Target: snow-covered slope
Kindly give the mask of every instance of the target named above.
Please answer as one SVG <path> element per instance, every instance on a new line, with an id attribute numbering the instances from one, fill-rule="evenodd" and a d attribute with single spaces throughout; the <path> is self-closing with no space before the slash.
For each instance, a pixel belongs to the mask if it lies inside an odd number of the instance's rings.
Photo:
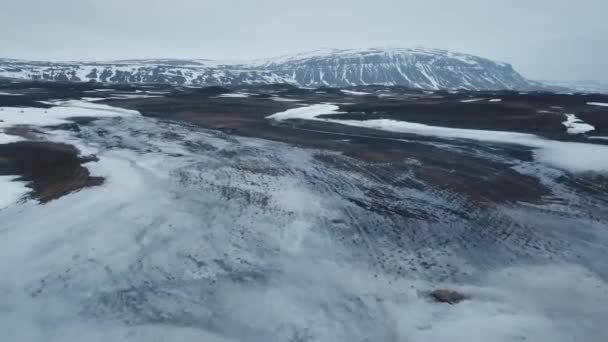
<path id="1" fill-rule="evenodd" d="M 194 85 L 225 85 L 250 84 L 290 83 L 302 86 L 326 86 L 339 87 L 374 84 L 403 86 L 427 89 L 456 89 L 460 88 L 474 90 L 501 89 L 529 89 L 538 88 L 539 84 L 525 79 L 508 64 L 497 62 L 471 55 L 433 49 L 375 48 L 354 50 L 321 50 L 300 54 L 249 62 L 223 62 L 203 60 L 148 59 L 95 63 L 81 63 L 77 62 L 61 63 L 37 62 L 0 59 L 0 77 L 23 79 L 77 81 L 91 81 L 118 83 L 164 83 Z"/>

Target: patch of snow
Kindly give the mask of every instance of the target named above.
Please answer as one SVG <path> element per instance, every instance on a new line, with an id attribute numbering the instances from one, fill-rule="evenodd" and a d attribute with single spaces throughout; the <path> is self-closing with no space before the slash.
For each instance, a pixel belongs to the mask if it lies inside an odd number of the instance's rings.
<path id="1" fill-rule="evenodd" d="M 381 93 L 377 95 L 377 97 L 382 98 L 399 98 L 399 95 L 394 93 Z"/>
<path id="2" fill-rule="evenodd" d="M 596 102 L 589 102 L 586 104 L 596 106 L 608 107 L 608 103 Z"/>
<path id="3" fill-rule="evenodd" d="M 281 102 L 299 102 L 303 100 L 296 99 L 292 99 L 280 97 L 272 97 L 270 98 L 274 101 Z"/>
<path id="4" fill-rule="evenodd" d="M 0 95 L 9 96 L 21 96 L 24 94 L 20 94 L 12 93 L 4 92 L 0 91 Z"/>
<path id="5" fill-rule="evenodd" d="M 227 94 L 222 94 L 217 96 L 217 97 L 230 98 L 246 98 L 250 96 L 252 94 L 246 93 L 225 93 Z"/>
<path id="6" fill-rule="evenodd" d="M 363 96 L 364 95 L 371 95 L 371 93 L 367 92 L 363 92 L 347 90 L 341 90 L 341 92 L 347 95 Z"/>
<path id="7" fill-rule="evenodd" d="M 567 132 L 573 134 L 580 134 L 595 130 L 595 127 L 584 122 L 578 118 L 577 118 L 575 114 L 566 114 L 567 120 L 561 123 L 567 128 Z"/>
<path id="8" fill-rule="evenodd" d="M 122 100 L 131 99 L 152 98 L 156 98 L 161 97 L 163 96 L 156 95 L 134 94 L 118 94 L 107 97 L 86 97 L 82 98 L 83 101 L 92 102 L 107 100 Z"/>
<path id="9" fill-rule="evenodd" d="M 118 95 L 114 95 L 110 98 L 115 99 L 131 99 L 150 98 L 154 98 L 163 97 L 159 95 L 138 94 L 116 94 Z"/>
<path id="10" fill-rule="evenodd" d="M 466 103 L 476 102 L 484 100 L 486 99 L 481 98 L 474 98 L 472 99 L 468 99 L 462 100 L 459 102 Z"/>
<path id="11" fill-rule="evenodd" d="M 95 89 L 93 90 L 88 90 L 84 92 L 108 92 L 117 91 L 114 89 Z"/>
<path id="12" fill-rule="evenodd" d="M 296 108 L 290 109 L 283 112 L 276 113 L 265 118 L 269 119 L 273 119 L 279 121 L 290 119 L 314 120 L 317 116 L 327 114 L 338 114 L 341 112 L 338 112 L 339 106 L 331 104 L 314 104 L 316 105 L 305 106 L 307 107 Z"/>
<path id="13" fill-rule="evenodd" d="M 490 99 L 489 102 L 502 102 L 502 99 Z"/>

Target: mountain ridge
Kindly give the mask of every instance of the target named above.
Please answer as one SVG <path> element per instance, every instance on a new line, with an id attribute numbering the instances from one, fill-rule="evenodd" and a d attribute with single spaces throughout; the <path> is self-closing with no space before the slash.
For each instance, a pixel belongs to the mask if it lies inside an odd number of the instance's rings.
<path id="1" fill-rule="evenodd" d="M 153 58 L 110 61 L 82 62 L 75 61 L 58 62 L 33 61 L 10 59 L 0 59 L 0 77 L 31 80 L 96 82 L 111 83 L 165 83 L 196 86 L 217 85 L 234 85 L 286 83 L 302 86 L 321 86 L 344 87 L 362 85 L 394 85 L 425 89 L 510 90 L 527 90 L 541 88 L 540 83 L 528 80 L 520 74 L 508 63 L 498 62 L 473 55 L 438 49 L 420 48 L 394 48 L 341 49 L 324 49 L 270 58 L 262 58 L 249 61 L 227 61 L 204 59 Z"/>

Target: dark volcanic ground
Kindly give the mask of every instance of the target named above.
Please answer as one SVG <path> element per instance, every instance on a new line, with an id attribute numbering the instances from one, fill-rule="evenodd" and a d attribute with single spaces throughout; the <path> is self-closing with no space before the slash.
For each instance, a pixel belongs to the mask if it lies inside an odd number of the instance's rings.
<path id="1" fill-rule="evenodd" d="M 19 203 L 0 209 L 1 260 L 0 292 L 7 300 L 0 308 L 0 338 L 22 341 L 26 329 L 34 340 L 63 340 L 86 335 L 86 339 L 144 340 L 293 341 L 443 341 L 457 338 L 468 341 L 598 341 L 608 334 L 603 322 L 608 298 L 608 138 L 608 105 L 607 95 L 499 92 L 435 92 L 375 86 L 352 89 L 301 89 L 286 85 L 226 88 L 192 88 L 162 85 L 112 86 L 87 83 L 1 83 L 0 94 L 0 109 L 26 115 L 36 107 L 49 117 L 65 111 L 75 114 L 60 124 L 10 125 L 0 120 L 0 132 L 21 141 L 0 145 L 0 176 L 15 175 L 32 189 Z M 452 306 L 435 303 L 430 291 L 444 287 L 462 292 L 465 300 Z M 323 107 L 316 117 L 284 120 L 268 118 L 273 113 Z M 570 134 L 564 124 L 572 114 L 595 129 L 586 133 Z M 363 126 L 372 122 L 387 124 L 383 130 Z M 90 116 L 91 110 L 113 115 Z M 136 110 L 132 112 L 112 112 L 118 108 Z"/>

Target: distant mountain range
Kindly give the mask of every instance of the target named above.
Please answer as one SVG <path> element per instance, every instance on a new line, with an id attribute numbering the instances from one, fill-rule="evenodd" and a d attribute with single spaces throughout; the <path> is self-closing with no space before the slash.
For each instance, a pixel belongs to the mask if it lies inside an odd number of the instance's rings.
<path id="1" fill-rule="evenodd" d="M 314 87 L 320 86 L 341 87 L 376 84 L 381 85 L 396 85 L 414 88 L 435 89 L 498 90 L 506 89 L 529 90 L 542 88 L 540 83 L 528 80 L 514 70 L 511 65 L 471 55 L 435 49 L 417 48 L 372 48 L 352 50 L 323 50 L 275 58 L 242 62 L 225 62 L 197 59 L 189 60 L 167 59 L 126 60 L 106 62 L 48 62 L 0 59 L 0 78 L 57 81 L 68 81 L 116 83 L 165 83 L 196 86 L 213 85 L 236 85 L 283 83 Z"/>
<path id="2" fill-rule="evenodd" d="M 603 81 L 591 80 L 589 81 L 540 81 L 544 84 L 549 86 L 558 87 L 569 89 L 579 92 L 597 93 L 608 94 L 608 81 Z"/>

